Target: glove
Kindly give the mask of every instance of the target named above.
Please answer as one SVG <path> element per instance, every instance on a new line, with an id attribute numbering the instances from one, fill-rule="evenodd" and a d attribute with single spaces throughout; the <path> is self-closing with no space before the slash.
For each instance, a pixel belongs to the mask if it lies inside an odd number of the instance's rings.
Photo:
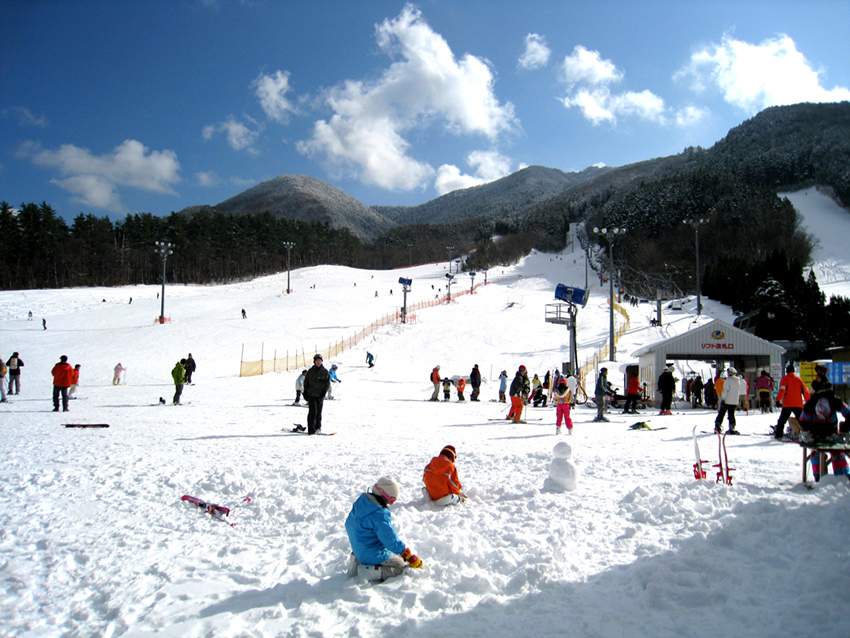
<path id="1" fill-rule="evenodd" d="M 409 563 L 410 567 L 415 568 L 421 568 L 423 564 L 421 559 L 417 556 L 411 552 L 410 548 L 405 548 L 404 552 L 401 555 L 402 558 Z"/>

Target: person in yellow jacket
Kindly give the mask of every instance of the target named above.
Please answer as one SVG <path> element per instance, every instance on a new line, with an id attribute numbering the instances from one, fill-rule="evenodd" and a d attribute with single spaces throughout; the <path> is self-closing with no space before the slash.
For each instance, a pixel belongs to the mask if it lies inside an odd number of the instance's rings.
<path id="1" fill-rule="evenodd" d="M 462 487 L 454 462 L 456 458 L 455 446 L 447 445 L 442 450 L 438 456 L 433 458 L 426 467 L 423 476 L 423 481 L 426 490 L 431 499 L 439 506 L 445 506 L 460 503 L 468 497 L 461 491 Z"/>

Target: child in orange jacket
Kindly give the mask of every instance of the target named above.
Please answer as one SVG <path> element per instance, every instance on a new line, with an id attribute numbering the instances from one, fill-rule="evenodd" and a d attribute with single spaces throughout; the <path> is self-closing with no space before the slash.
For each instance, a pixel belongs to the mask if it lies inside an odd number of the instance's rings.
<path id="1" fill-rule="evenodd" d="M 433 458 L 425 468 L 423 479 L 427 493 L 434 501 L 437 506 L 444 506 L 459 503 L 466 500 L 467 496 L 461 490 L 462 486 L 459 480 L 457 471 L 454 465 L 456 457 L 456 450 L 452 445 L 446 445 L 438 456 Z"/>

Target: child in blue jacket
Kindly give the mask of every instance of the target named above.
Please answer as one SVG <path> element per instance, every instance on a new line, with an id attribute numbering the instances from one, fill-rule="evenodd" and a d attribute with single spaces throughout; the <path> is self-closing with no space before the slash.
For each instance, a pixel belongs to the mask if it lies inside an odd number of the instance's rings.
<path id="1" fill-rule="evenodd" d="M 372 488 L 357 498 L 346 520 L 345 526 L 352 549 L 352 558 L 348 574 L 353 576 L 359 573 L 370 579 L 383 581 L 401 574 L 406 567 L 421 568 L 423 563 L 399 538 L 393 525 L 388 507 L 398 499 L 399 487 L 393 476 L 385 476 L 378 480 Z"/>

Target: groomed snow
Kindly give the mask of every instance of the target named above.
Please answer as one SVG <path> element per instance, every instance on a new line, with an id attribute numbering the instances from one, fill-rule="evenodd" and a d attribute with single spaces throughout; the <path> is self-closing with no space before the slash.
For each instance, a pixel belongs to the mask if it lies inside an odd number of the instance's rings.
<path id="1" fill-rule="evenodd" d="M 380 273 L 325 266 L 292 272 L 293 295 L 285 295 L 286 273 L 228 286 L 167 286 L 165 307 L 173 322 L 156 326 L 159 286 L 0 292 L 0 352 L 5 360 L 16 350 L 24 361 L 21 393 L 0 407 L 0 635 L 12 637 L 326 637 L 429 636 L 756 637 L 846 637 L 850 484 L 829 475 L 809 491 L 801 482 L 801 448 L 765 436 L 777 415 L 740 415 L 741 436 L 728 441 L 733 486 L 693 480 L 693 430 L 710 431 L 714 414 L 679 404 L 673 417 L 612 415 L 612 424 L 592 424 L 593 410 L 574 410 L 575 435 L 555 437 L 554 408 L 530 409 L 526 426 L 495 421 L 507 408 L 496 401 L 498 373 L 504 368 L 512 378 L 520 363 L 539 374 L 567 359 L 567 329 L 543 321 L 557 282 L 584 287 L 584 260 L 578 252 L 557 256 L 534 254 L 515 267 L 492 269 L 487 286 L 452 303 L 418 312 L 415 324 L 385 326 L 359 346 L 327 362 L 339 364 L 338 400 L 325 402 L 324 428 L 337 436 L 309 437 L 281 432 L 306 419 L 306 409 L 293 406 L 295 372 L 238 378 L 241 348 L 247 360 L 318 348 L 353 334 L 402 302 L 399 276 L 414 279 L 410 302 L 433 298 L 444 284 L 445 263 Z M 388 472 L 398 477 L 403 495 L 391 511 L 401 537 L 424 562 L 424 568 L 377 586 L 344 576 L 350 547 L 342 524 L 357 494 Z M 459 475 L 471 500 L 460 506 L 438 511 L 420 493 L 423 466 L 447 443 L 457 447 Z M 693 298 L 681 312 L 667 312 L 663 329 L 649 327 L 650 304 L 630 308 L 632 327 L 619 344 L 618 365 L 640 346 L 680 333 L 695 325 Z M 481 403 L 430 403 L 429 372 L 438 363 L 444 375 L 466 374 L 478 363 L 485 377 Z M 581 359 L 588 359 L 607 339 L 607 293 L 596 285 L 578 320 Z M 82 365 L 81 386 L 68 414 L 51 412 L 51 368 L 61 354 Z M 556 442 L 568 440 L 577 476 L 574 491 L 544 491 Z M 174 392 L 169 370 L 191 351 L 198 363 L 193 385 L 184 389 L 185 406 L 157 405 Z M 850 216 L 832 206 L 831 232 L 820 238 L 824 261 L 845 255 Z M 230 528 L 179 499 L 187 493 L 227 506 L 250 494 L 253 501 L 232 512 Z M 824 198 L 813 191 L 794 198 L 815 229 Z M 733 318 L 730 309 L 706 299 L 704 321 Z M 716 438 L 700 433 L 702 458 L 717 462 Z M 112 386 L 112 369 L 119 361 L 128 368 L 126 385 Z M 71 423 L 110 423 L 110 429 L 65 429 Z M 637 419 L 663 431 L 628 431 Z M 375 369 L 365 367 L 366 349 L 377 356 Z M 611 373 L 615 386 L 624 387 L 620 372 Z M 850 289 L 831 282 L 833 295 Z M 454 291 L 470 286 L 464 274 Z M 689 362 L 707 374 L 708 363 Z"/>

